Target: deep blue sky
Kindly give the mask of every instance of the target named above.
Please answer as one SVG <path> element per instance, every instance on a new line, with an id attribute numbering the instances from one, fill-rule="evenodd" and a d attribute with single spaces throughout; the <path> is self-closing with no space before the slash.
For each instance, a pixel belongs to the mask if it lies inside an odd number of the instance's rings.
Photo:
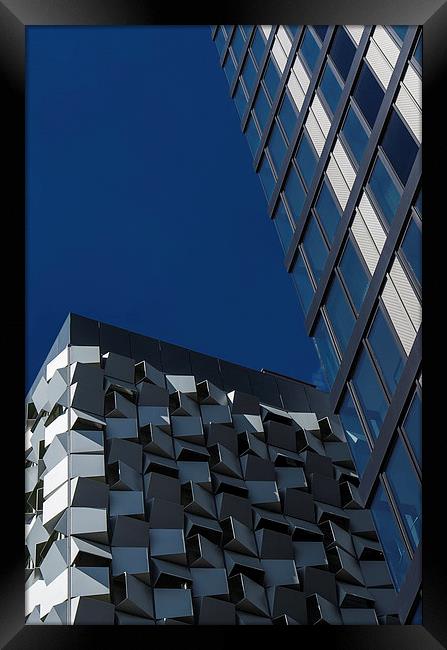
<path id="1" fill-rule="evenodd" d="M 139 28 L 27 28 L 27 387 L 31 383 L 69 310 L 254 368 L 264 367 L 312 382 L 319 365 L 313 345 L 305 334 L 302 317 L 292 283 L 283 266 L 283 256 L 249 152 L 208 27 L 151 27 Z"/>

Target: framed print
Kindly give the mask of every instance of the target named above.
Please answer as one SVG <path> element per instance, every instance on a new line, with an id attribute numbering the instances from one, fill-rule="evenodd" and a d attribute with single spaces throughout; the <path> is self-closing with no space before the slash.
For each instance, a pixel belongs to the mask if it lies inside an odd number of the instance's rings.
<path id="1" fill-rule="evenodd" d="M 379 3 L 233 5 L 202 12 L 191 6 L 177 11 L 156 2 L 0 1 L 0 57 L 7 108 L 2 149 L 6 161 L 4 368 L 6 383 L 3 456 L 3 555 L 0 618 L 1 642 L 6 648 L 61 646 L 125 641 L 120 635 L 157 635 L 156 642 L 178 625 L 194 636 L 188 643 L 227 644 L 242 637 L 257 643 L 259 633 L 287 635 L 286 643 L 326 643 L 339 648 L 441 648 L 447 641 L 442 566 L 442 398 L 432 359 L 440 366 L 439 301 L 435 287 L 442 286 L 435 213 L 441 215 L 443 88 L 447 10 L 442 0 L 393 6 Z M 427 289 L 425 398 L 422 410 L 422 268 Z M 25 384 L 25 476 L 21 430 Z M 422 239 L 422 210 L 431 215 Z M 25 541 L 20 504 L 25 491 Z"/>

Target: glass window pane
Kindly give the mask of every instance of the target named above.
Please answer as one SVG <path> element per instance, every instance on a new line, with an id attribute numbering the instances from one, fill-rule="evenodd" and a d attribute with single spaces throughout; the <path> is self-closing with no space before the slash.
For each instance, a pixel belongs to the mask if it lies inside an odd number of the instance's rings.
<path id="1" fill-rule="evenodd" d="M 290 33 L 293 36 L 291 37 L 295 37 L 299 27 L 299 25 L 287 25 L 286 28 Z"/>
<path id="2" fill-rule="evenodd" d="M 251 49 L 258 68 L 263 57 L 266 45 L 265 39 L 263 35 L 262 30 L 257 26 L 251 45 Z"/>
<path id="3" fill-rule="evenodd" d="M 371 512 L 374 519 L 387 562 L 396 590 L 399 591 L 402 584 L 405 578 L 410 561 L 409 556 L 387 497 L 382 485 L 379 483 L 371 505 Z"/>
<path id="4" fill-rule="evenodd" d="M 305 135 L 303 135 L 296 154 L 295 159 L 304 181 L 307 187 L 309 187 L 312 181 L 314 175 L 318 160 L 313 148 L 308 139 Z"/>
<path id="5" fill-rule="evenodd" d="M 346 116 L 342 131 L 342 132 L 357 163 L 360 163 L 367 145 L 369 137 L 352 107 L 350 107 Z"/>
<path id="6" fill-rule="evenodd" d="M 219 54 L 223 54 L 222 53 L 225 47 L 226 41 L 226 36 L 223 31 L 221 26 L 219 28 L 216 35 L 215 41 Z"/>
<path id="7" fill-rule="evenodd" d="M 320 89 L 332 113 L 335 113 L 342 91 L 342 87 L 339 82 L 329 64 L 327 62 L 320 83 Z"/>
<path id="8" fill-rule="evenodd" d="M 258 91 L 254 105 L 254 110 L 259 126 L 263 131 L 265 127 L 270 113 L 270 105 L 267 98 L 265 92 L 261 86 Z"/>
<path id="9" fill-rule="evenodd" d="M 264 154 L 259 169 L 259 174 L 261 181 L 267 200 L 271 198 L 275 184 L 275 180 L 269 163 L 267 158 Z"/>
<path id="10" fill-rule="evenodd" d="M 316 282 L 318 284 L 322 274 L 328 254 L 328 250 L 324 242 L 318 226 L 314 218 L 311 218 L 305 233 L 302 246 Z"/>
<path id="11" fill-rule="evenodd" d="M 281 199 L 280 200 L 274 214 L 274 222 L 284 251 L 287 251 L 292 238 L 293 230 L 287 211 Z"/>
<path id="12" fill-rule="evenodd" d="M 287 148 L 283 137 L 279 128 L 277 124 L 275 123 L 268 140 L 268 149 L 276 171 L 277 175 L 282 166 Z"/>
<path id="13" fill-rule="evenodd" d="M 349 391 L 346 391 L 340 409 L 339 414 L 345 433 L 355 464 L 359 476 L 362 476 L 371 454 L 367 439 Z"/>
<path id="14" fill-rule="evenodd" d="M 242 68 L 241 74 L 244 80 L 245 85 L 250 95 L 252 92 L 255 84 L 256 78 L 256 70 L 253 62 L 250 56 L 248 54 Z"/>
<path id="15" fill-rule="evenodd" d="M 384 92 L 372 73 L 366 63 L 364 63 L 361 70 L 353 95 L 364 116 L 371 128 L 373 127 L 384 96 Z"/>
<path id="16" fill-rule="evenodd" d="M 422 625 L 422 600 L 419 596 L 418 600 L 417 605 L 414 611 L 413 615 L 411 619 L 411 625 Z"/>
<path id="17" fill-rule="evenodd" d="M 276 66 L 273 61 L 271 57 L 270 58 L 266 70 L 264 74 L 264 79 L 267 90 L 270 97 L 271 101 L 273 101 L 279 84 L 280 76 Z"/>
<path id="18" fill-rule="evenodd" d="M 418 40 L 416 47 L 413 54 L 414 57 L 421 67 L 422 67 L 422 35 L 421 35 Z"/>
<path id="19" fill-rule="evenodd" d="M 327 32 L 328 26 L 329 25 L 312 25 L 312 26 L 314 30 L 317 34 L 322 42 L 323 42 L 324 39 Z"/>
<path id="20" fill-rule="evenodd" d="M 247 103 L 247 101 L 244 90 L 240 82 L 238 82 L 235 93 L 234 98 L 235 103 L 239 114 L 242 119 Z"/>
<path id="21" fill-rule="evenodd" d="M 292 165 L 288 174 L 284 189 L 284 194 L 286 198 L 288 206 L 295 222 L 299 219 L 306 196 L 305 191 L 296 171 Z"/>
<path id="22" fill-rule="evenodd" d="M 417 391 L 415 394 L 402 427 L 406 434 L 420 466 L 422 466 L 422 401 Z"/>
<path id="23" fill-rule="evenodd" d="M 292 271 L 292 275 L 294 283 L 304 312 L 306 315 L 310 306 L 314 295 L 314 291 L 306 269 L 304 261 L 300 254 L 297 259 Z"/>
<path id="24" fill-rule="evenodd" d="M 388 408 L 388 404 L 378 378 L 368 354 L 364 348 L 359 358 L 353 377 L 352 382 L 362 410 L 365 419 L 372 434 L 377 438 L 384 420 Z"/>
<path id="25" fill-rule="evenodd" d="M 393 110 L 384 134 L 381 145 L 398 176 L 404 185 L 407 181 L 419 148 L 409 131 L 395 110 Z"/>
<path id="26" fill-rule="evenodd" d="M 408 263 L 420 285 L 422 281 L 422 241 L 421 230 L 416 223 L 415 219 L 411 219 L 408 227 L 401 247 L 405 255 L 405 257 Z"/>
<path id="27" fill-rule="evenodd" d="M 233 81 L 235 75 L 236 69 L 231 55 L 228 51 L 223 68 L 228 81 L 231 84 Z"/>
<path id="28" fill-rule="evenodd" d="M 334 276 L 332 282 L 327 298 L 326 305 L 326 310 L 342 354 L 344 353 L 348 344 L 355 322 L 355 318 L 351 308 L 348 302 L 344 291 L 338 278 Z"/>
<path id="29" fill-rule="evenodd" d="M 231 42 L 231 46 L 235 55 L 235 59 L 239 62 L 241 58 L 244 47 L 245 41 L 244 37 L 239 27 L 237 27 L 235 31 Z"/>
<path id="30" fill-rule="evenodd" d="M 410 539 L 413 549 L 417 547 L 421 539 L 422 525 L 422 494 L 421 485 L 414 469 L 411 465 L 411 461 L 402 441 L 399 437 L 392 452 L 385 471 L 393 495 L 406 530 Z"/>
<path id="31" fill-rule="evenodd" d="M 403 41 L 408 30 L 408 26 L 406 25 L 392 25 L 391 27 L 395 33 L 399 37 L 401 41 Z"/>
<path id="32" fill-rule="evenodd" d="M 359 312 L 369 285 L 369 278 L 360 260 L 356 250 L 351 240 L 348 240 L 342 257 L 339 266 L 340 271 L 352 301 L 358 312 Z"/>
<path id="33" fill-rule="evenodd" d="M 315 205 L 315 209 L 318 215 L 325 233 L 330 243 L 332 244 L 335 234 L 340 218 L 340 213 L 336 203 L 328 187 L 326 182 L 324 182 L 321 189 L 318 199 Z"/>
<path id="34" fill-rule="evenodd" d="M 301 54 L 308 66 L 311 72 L 314 68 L 320 51 L 320 47 L 317 43 L 314 37 L 308 28 L 306 28 L 303 40 L 302 41 L 299 50 Z"/>
<path id="35" fill-rule="evenodd" d="M 289 142 L 290 142 L 296 126 L 297 120 L 297 114 L 295 110 L 294 104 L 290 98 L 288 93 L 286 89 L 282 102 L 281 107 L 279 111 L 278 117 L 281 125 L 286 135 Z"/>
<path id="36" fill-rule="evenodd" d="M 400 200 L 400 194 L 394 182 L 381 160 L 377 158 L 374 168 L 369 180 L 369 185 L 389 226 L 394 219 Z"/>
<path id="37" fill-rule="evenodd" d="M 394 393 L 400 378 L 404 365 L 404 354 L 401 350 L 394 335 L 389 326 L 380 307 L 375 317 L 368 336 L 368 340 L 373 351 L 375 359 L 381 370 L 384 381 L 391 395 Z"/>
<path id="38" fill-rule="evenodd" d="M 343 26 L 339 26 L 337 30 L 329 52 L 330 56 L 337 68 L 342 78 L 346 80 L 356 51 L 356 47 L 344 28 Z"/>
<path id="39" fill-rule="evenodd" d="M 321 315 L 320 314 L 316 328 L 315 326 L 314 338 L 321 364 L 324 371 L 327 383 L 330 389 L 332 387 L 340 365 L 331 339 L 325 323 Z"/>
<path id="40" fill-rule="evenodd" d="M 256 125 L 252 117 L 250 117 L 247 126 L 245 133 L 251 152 L 254 158 L 260 143 L 260 136 Z"/>

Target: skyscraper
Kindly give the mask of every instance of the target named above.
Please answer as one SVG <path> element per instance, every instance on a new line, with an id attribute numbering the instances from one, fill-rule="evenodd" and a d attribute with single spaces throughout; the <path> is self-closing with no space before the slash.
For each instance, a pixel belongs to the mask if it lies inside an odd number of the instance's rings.
<path id="1" fill-rule="evenodd" d="M 371 508 L 406 622 L 419 620 L 421 608 L 421 386 L 421 226 L 422 220 L 421 157 L 422 33 L 417 26 L 290 26 L 214 25 L 211 32 L 240 118 L 268 204 L 268 213 L 274 223 L 283 248 L 286 270 L 291 274 L 305 318 L 308 334 L 314 339 L 330 392 L 331 410 L 339 414 L 360 479 L 359 492 L 364 503 Z"/>

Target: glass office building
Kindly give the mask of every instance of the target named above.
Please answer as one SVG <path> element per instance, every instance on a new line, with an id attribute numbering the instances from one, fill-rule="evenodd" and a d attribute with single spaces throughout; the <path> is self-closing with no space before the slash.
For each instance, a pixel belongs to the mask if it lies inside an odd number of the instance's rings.
<path id="1" fill-rule="evenodd" d="M 417 26 L 293 26 L 213 25 L 212 34 L 240 119 L 267 201 L 269 215 L 275 225 L 284 253 L 285 266 L 292 279 L 305 317 L 308 334 L 314 339 L 331 396 L 331 409 L 340 416 L 360 479 L 359 491 L 364 503 L 371 508 L 399 599 L 400 621 L 414 624 L 421 621 L 421 384 L 421 228 L 422 220 L 421 157 L 422 33 Z"/>

